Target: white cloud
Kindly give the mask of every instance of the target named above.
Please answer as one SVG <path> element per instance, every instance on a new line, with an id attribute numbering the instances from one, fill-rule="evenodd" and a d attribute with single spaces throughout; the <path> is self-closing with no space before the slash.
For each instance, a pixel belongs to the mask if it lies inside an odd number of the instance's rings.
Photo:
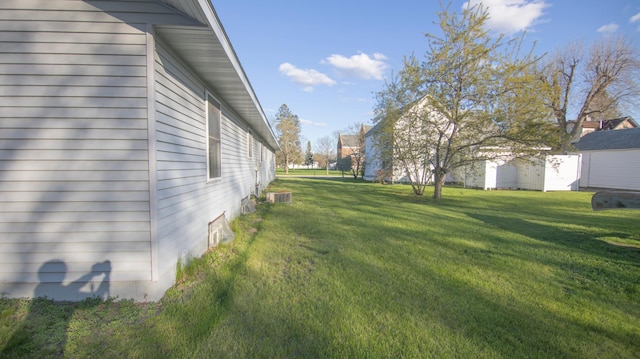
<path id="1" fill-rule="evenodd" d="M 350 57 L 346 57 L 338 54 L 333 54 L 321 62 L 326 63 L 335 67 L 341 75 L 348 77 L 352 76 L 363 79 L 371 79 L 382 80 L 384 77 L 384 73 L 388 66 L 384 60 L 388 59 L 382 53 L 374 53 L 372 57 L 371 57 L 365 53 L 361 53 Z"/>
<path id="2" fill-rule="evenodd" d="M 611 33 L 617 31 L 617 30 L 619 26 L 615 23 L 609 23 L 611 24 L 604 25 L 597 29 L 597 32 L 604 33 Z"/>
<path id="3" fill-rule="evenodd" d="M 530 29 L 543 16 L 543 10 L 549 5 L 543 0 L 469 0 L 463 4 L 463 9 L 481 3 L 486 7 L 489 13 L 489 18 L 486 25 L 493 31 L 506 34 L 511 34 Z"/>
<path id="4" fill-rule="evenodd" d="M 640 13 L 638 13 L 636 14 L 630 18 L 629 22 L 632 23 L 640 20 Z"/>
<path id="5" fill-rule="evenodd" d="M 292 79 L 296 83 L 303 86 L 303 90 L 307 92 L 313 92 L 314 86 L 323 85 L 333 86 L 336 82 L 324 74 L 314 69 L 301 69 L 289 63 L 284 63 L 279 66 L 279 72 Z"/>
<path id="6" fill-rule="evenodd" d="M 322 122 L 314 122 L 310 120 L 303 119 L 299 119 L 300 123 L 304 125 L 307 125 L 315 127 L 326 127 L 327 125 L 326 123 Z"/>
<path id="7" fill-rule="evenodd" d="M 343 102 L 362 103 L 366 103 L 371 102 L 371 99 L 363 97 L 350 97 L 342 96 L 341 98 L 340 96 L 340 101 Z"/>

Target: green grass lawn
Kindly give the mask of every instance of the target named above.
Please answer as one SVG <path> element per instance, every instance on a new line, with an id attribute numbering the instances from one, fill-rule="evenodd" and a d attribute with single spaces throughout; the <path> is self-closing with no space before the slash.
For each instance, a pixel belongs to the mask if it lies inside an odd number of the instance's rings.
<path id="1" fill-rule="evenodd" d="M 234 221 L 235 241 L 218 247 L 184 268 L 179 282 L 159 303 L 134 303 L 130 301 L 88 301 L 73 305 L 45 301 L 0 300 L 0 357 L 111 357 L 311 358 L 640 358 L 640 211 L 621 210 L 592 212 L 589 192 L 484 191 L 445 187 L 442 201 L 415 197 L 408 186 L 371 184 L 344 179 L 283 178 L 273 183 L 271 190 L 292 190 L 293 204 L 260 205 L 257 212 Z"/>

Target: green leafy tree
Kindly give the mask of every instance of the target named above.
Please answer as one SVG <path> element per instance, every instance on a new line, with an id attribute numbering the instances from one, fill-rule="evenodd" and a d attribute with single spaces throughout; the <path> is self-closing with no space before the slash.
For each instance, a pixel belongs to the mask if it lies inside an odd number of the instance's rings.
<path id="1" fill-rule="evenodd" d="M 381 136 L 387 147 L 393 149 L 392 161 L 403 167 L 406 173 L 422 171 L 420 178 L 424 181 L 433 178 L 435 199 L 440 199 L 447 174 L 455 169 L 474 164 L 481 160 L 523 156 L 534 154 L 545 139 L 540 135 L 548 125 L 548 115 L 534 86 L 539 83 L 535 66 L 537 59 L 530 53 L 520 55 L 521 39 L 505 41 L 503 37 L 492 38 L 484 27 L 489 14 L 482 5 L 464 8 L 460 14 L 444 9 L 439 13 L 439 24 L 443 35 L 427 34 L 428 46 L 423 63 L 418 61 L 413 55 L 405 59 L 403 68 L 378 96 L 375 121 L 384 123 L 379 127 L 387 136 Z M 424 188 L 422 183 L 413 189 L 419 196 Z"/>
<path id="2" fill-rule="evenodd" d="M 280 143 L 281 149 L 277 154 L 278 163 L 284 167 L 286 175 L 288 173 L 289 165 L 296 162 L 299 158 L 301 153 L 300 128 L 300 122 L 298 116 L 292 113 L 285 103 L 283 104 L 276 114 L 274 121 L 276 135 Z"/>

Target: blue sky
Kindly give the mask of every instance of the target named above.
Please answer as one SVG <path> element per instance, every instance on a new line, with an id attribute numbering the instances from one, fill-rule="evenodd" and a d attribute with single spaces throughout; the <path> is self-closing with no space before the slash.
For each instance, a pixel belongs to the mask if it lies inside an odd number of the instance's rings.
<path id="1" fill-rule="evenodd" d="M 321 2 L 280 0 L 214 0 L 213 5 L 267 116 L 271 122 L 282 103 L 300 117 L 304 144 L 309 140 L 313 146 L 320 137 L 329 136 L 358 122 L 370 124 L 375 103 L 375 93 L 384 89 L 384 80 L 400 69 L 403 57 L 413 53 L 420 59 L 428 47 L 424 33 L 440 34 L 440 28 L 435 24 L 440 6 L 436 0 L 405 0 L 385 1 L 325 0 Z M 515 36 L 525 29 L 528 44 L 536 43 L 535 52 L 542 54 L 564 46 L 572 41 L 591 41 L 605 34 L 620 33 L 638 42 L 640 38 L 640 0 L 484 0 L 491 17 L 488 25 L 493 31 Z M 464 1 L 452 1 L 450 9 L 458 12 L 463 8 Z"/>

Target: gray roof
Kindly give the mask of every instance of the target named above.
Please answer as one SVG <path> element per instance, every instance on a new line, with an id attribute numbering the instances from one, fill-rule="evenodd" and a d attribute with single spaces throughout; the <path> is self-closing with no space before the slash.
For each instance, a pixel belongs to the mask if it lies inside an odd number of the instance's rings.
<path id="1" fill-rule="evenodd" d="M 342 147 L 358 147 L 358 136 L 356 135 L 340 135 L 341 143 L 342 143 Z"/>
<path id="2" fill-rule="evenodd" d="M 631 129 L 596 131 L 583 136 L 574 146 L 581 151 L 605 150 L 624 149 L 640 149 L 640 128 L 633 128 Z"/>

